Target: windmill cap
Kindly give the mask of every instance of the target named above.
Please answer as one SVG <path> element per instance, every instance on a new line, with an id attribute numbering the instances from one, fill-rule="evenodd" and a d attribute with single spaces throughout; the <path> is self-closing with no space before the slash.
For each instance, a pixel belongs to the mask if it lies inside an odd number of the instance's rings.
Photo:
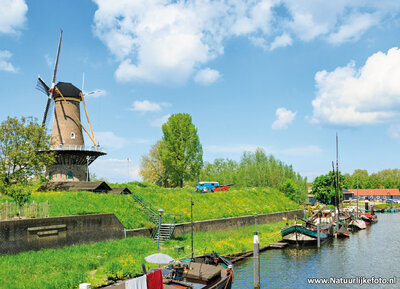
<path id="1" fill-rule="evenodd" d="M 64 97 L 69 97 L 76 98 L 80 100 L 80 96 L 81 90 L 76 87 L 71 83 L 61 82 L 59 82 L 55 85 Z M 55 93 L 55 97 L 59 97 L 61 96 L 57 94 L 59 93 Z"/>

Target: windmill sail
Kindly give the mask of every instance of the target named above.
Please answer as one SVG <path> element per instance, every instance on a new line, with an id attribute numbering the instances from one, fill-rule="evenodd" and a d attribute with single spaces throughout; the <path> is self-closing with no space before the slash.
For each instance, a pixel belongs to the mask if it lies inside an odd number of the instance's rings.
<path id="1" fill-rule="evenodd" d="M 53 94 L 56 78 L 57 71 L 58 67 L 59 57 L 61 48 L 62 36 L 63 31 L 61 29 L 60 34 L 60 38 L 57 53 L 53 74 L 51 87 L 49 90 L 49 88 L 41 78 L 39 76 L 36 88 L 44 92 L 48 95 L 48 99 L 46 105 L 42 123 L 42 126 L 46 126 L 47 121 L 48 123 L 49 116 L 50 106 L 52 106 L 51 101 L 52 103 Z"/>

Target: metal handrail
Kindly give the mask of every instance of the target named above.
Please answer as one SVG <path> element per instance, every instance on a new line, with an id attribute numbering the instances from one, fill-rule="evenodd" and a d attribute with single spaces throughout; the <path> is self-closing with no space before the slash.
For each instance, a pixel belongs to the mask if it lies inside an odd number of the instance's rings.
<path id="1" fill-rule="evenodd" d="M 84 151 L 89 151 L 106 152 L 104 149 L 97 147 L 97 149 L 93 146 L 76 145 L 51 145 L 49 149 L 52 150 L 57 151 L 61 150 L 65 150 Z"/>

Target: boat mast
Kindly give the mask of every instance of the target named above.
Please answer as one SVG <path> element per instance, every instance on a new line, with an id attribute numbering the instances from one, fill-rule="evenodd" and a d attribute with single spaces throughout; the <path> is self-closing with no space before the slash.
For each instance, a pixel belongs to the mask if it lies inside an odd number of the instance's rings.
<path id="1" fill-rule="evenodd" d="M 359 215 L 359 198 L 358 187 L 359 189 L 358 180 L 358 175 L 357 177 L 357 205 L 356 216 L 358 219 Z"/>
<path id="2" fill-rule="evenodd" d="M 339 193 L 338 195 L 339 185 L 338 168 L 338 136 L 336 132 L 336 184 L 335 188 L 336 192 L 336 206 L 337 212 L 336 216 L 337 226 L 337 231 L 339 228 Z"/>

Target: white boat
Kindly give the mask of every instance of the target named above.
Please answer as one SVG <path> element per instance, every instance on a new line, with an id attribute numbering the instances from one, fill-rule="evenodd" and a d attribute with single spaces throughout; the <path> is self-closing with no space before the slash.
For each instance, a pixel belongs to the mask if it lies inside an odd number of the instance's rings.
<path id="1" fill-rule="evenodd" d="M 363 220 L 359 219 L 355 219 L 350 221 L 348 226 L 354 228 L 358 230 L 361 230 L 366 229 L 366 224 Z"/>

